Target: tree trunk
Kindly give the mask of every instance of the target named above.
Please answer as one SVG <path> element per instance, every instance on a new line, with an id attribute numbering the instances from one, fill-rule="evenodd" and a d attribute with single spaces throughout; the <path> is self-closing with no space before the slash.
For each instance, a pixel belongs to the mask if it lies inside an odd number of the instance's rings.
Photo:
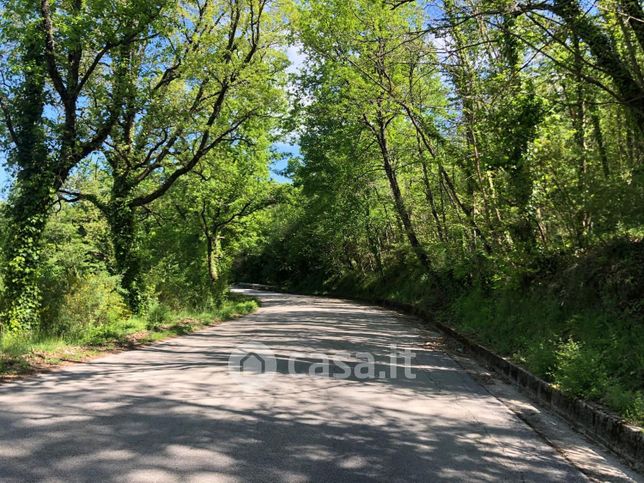
<path id="1" fill-rule="evenodd" d="M 215 289 L 214 288 L 218 279 L 218 269 L 215 263 L 214 258 L 214 243 L 211 237 L 207 236 L 206 238 L 207 242 L 207 264 L 209 280 L 211 288 Z"/>
<path id="2" fill-rule="evenodd" d="M 209 280 L 214 294 L 218 289 L 218 285 L 220 278 L 220 270 L 218 260 L 221 247 L 221 241 L 218 234 L 212 235 L 208 233 L 206 237 L 207 241 L 207 260 Z"/>
<path id="3" fill-rule="evenodd" d="M 599 115 L 597 112 L 596 107 L 591 107 L 591 119 L 593 126 L 593 133 L 597 146 L 602 168 L 602 171 L 605 179 L 610 179 L 610 165 L 601 127 Z"/>
<path id="4" fill-rule="evenodd" d="M 399 217 L 410 245 L 421 265 L 425 268 L 431 270 L 431 263 L 427 255 L 419 241 L 408 210 L 405 204 L 391 160 L 391 157 L 387 143 L 384 122 L 378 121 L 377 139 L 381 151 L 383 162 L 383 166 L 386 173 L 394 200 L 394 204 Z"/>
<path id="5" fill-rule="evenodd" d="M 435 223 L 439 240 L 444 243 L 446 240 L 443 230 L 443 228 L 436 206 L 434 194 L 430 182 L 427 163 L 423 155 L 422 148 L 420 144 L 419 136 L 417 136 L 419 154 L 421 161 L 423 184 L 426 199 L 430 207 Z"/>
<path id="6" fill-rule="evenodd" d="M 553 4 L 549 9 L 563 19 L 572 31 L 582 39 L 588 46 L 599 68 L 612 78 L 619 95 L 620 100 L 627 108 L 640 132 L 644 130 L 644 89 L 638 84 L 629 70 L 620 58 L 616 48 L 608 34 L 599 27 L 582 9 L 577 0 L 555 0 Z M 628 11 L 637 6 L 636 1 L 625 0 L 622 5 Z M 636 18 L 632 21 L 637 27 L 641 21 Z"/>
<path id="7" fill-rule="evenodd" d="M 123 198 L 111 199 L 107 212 L 116 265 L 116 271 L 121 277 L 121 286 L 125 292 L 125 299 L 132 312 L 138 313 L 142 310 L 145 288 L 141 270 L 141 263 L 136 236 L 135 211 Z"/>
<path id="8" fill-rule="evenodd" d="M 511 188 L 514 201 L 518 210 L 518 219 L 511 225 L 511 231 L 514 239 L 522 243 L 524 248 L 529 252 L 533 250 L 536 242 L 533 227 L 533 219 L 528 209 L 533 187 L 533 181 L 528 169 L 524 162 L 520 162 L 510 173 L 511 181 Z"/>
<path id="9" fill-rule="evenodd" d="M 438 167 L 440 177 L 446 182 L 448 190 L 448 194 L 455 202 L 466 217 L 473 231 L 481 241 L 485 250 L 488 254 L 492 253 L 492 248 L 476 223 L 472 209 L 465 205 L 457 194 L 455 187 L 444 167 L 439 162 Z M 427 137 L 426 128 L 407 105 L 402 105 L 412 123 L 423 144 L 432 157 L 435 157 L 435 152 L 430 143 Z M 444 225 L 447 232 L 447 226 L 444 221 Z"/>
<path id="10" fill-rule="evenodd" d="M 475 220 L 472 211 L 467 206 L 463 204 L 449 175 L 442 165 L 439 165 L 439 172 L 444 180 L 449 194 L 453 199 L 457 206 L 466 217 L 471 227 L 481 241 L 484 249 L 488 254 L 492 254 L 492 247 L 490 246 Z"/>
<path id="11" fill-rule="evenodd" d="M 6 207 L 7 227 L 4 250 L 5 263 L 3 271 L 5 288 L 0 317 L 0 329 L 4 331 L 21 332 L 36 328 L 39 322 L 40 294 L 37 284 L 37 271 L 42 250 L 41 239 L 55 194 L 66 176 L 66 172 L 57 173 L 48 154 L 42 126 L 45 94 L 45 76 L 39 68 L 42 64 L 42 54 L 38 41 L 26 45 L 23 61 L 28 68 L 14 106 L 17 122 L 9 131 L 16 148 L 12 155 L 12 161 L 19 169 L 17 179 Z"/>
<path id="12" fill-rule="evenodd" d="M 643 51 L 644 49 L 644 9 L 641 4 L 640 0 L 621 0 L 620 2 L 623 10 L 628 16 L 628 21 L 635 34 L 636 37 Z"/>
<path id="13" fill-rule="evenodd" d="M 47 222 L 57 187 L 53 175 L 40 173 L 30 170 L 25 170 L 20 173 L 8 205 L 7 235 L 5 241 L 5 256 L 4 279 L 5 286 L 1 329 L 11 332 L 22 332 L 38 328 L 40 312 L 40 291 L 37 284 L 38 269 L 42 252 L 41 242 L 42 234 Z"/>
<path id="14" fill-rule="evenodd" d="M 211 292 L 215 303 L 218 307 L 223 303 L 227 282 L 226 277 L 222 277 L 222 271 L 219 263 L 221 251 L 221 229 L 222 225 L 210 222 L 206 214 L 206 208 L 204 204 L 200 213 L 200 221 L 203 234 L 206 240 L 207 269 Z"/>
<path id="15" fill-rule="evenodd" d="M 587 208 L 587 174 L 588 170 L 587 161 L 587 151 L 585 131 L 586 117 L 586 96 L 585 85 L 583 81 L 583 62 L 578 35 L 573 32 L 572 38 L 574 61 L 574 69 L 575 96 L 573 108 L 573 116 L 574 138 L 578 148 L 578 187 L 579 195 L 582 205 L 578 215 L 578 245 L 582 248 L 585 244 L 586 236 L 589 231 L 591 225 L 590 220 L 590 214 Z"/>
<path id="16" fill-rule="evenodd" d="M 364 216 L 365 223 L 366 235 L 371 253 L 374 258 L 376 268 L 380 276 L 384 276 L 384 268 L 380 251 L 380 243 L 377 234 L 377 230 L 373 229 L 371 222 L 371 212 L 368 199 L 364 202 L 365 212 L 365 218 Z"/>

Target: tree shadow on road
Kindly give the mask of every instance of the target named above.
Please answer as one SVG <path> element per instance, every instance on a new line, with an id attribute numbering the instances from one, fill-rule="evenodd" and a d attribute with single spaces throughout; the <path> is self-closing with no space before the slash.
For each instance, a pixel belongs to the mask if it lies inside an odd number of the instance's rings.
<path id="1" fill-rule="evenodd" d="M 428 335 L 419 331 L 413 321 L 389 312 L 341 301 L 277 296 L 263 300 L 263 310 L 252 316 L 136 351 L 114 355 L 37 378 L 0 387 L 0 481 L 60 480 L 65 481 L 448 481 L 477 480 L 570 481 L 580 477 L 557 454 L 458 367 L 451 358 L 424 345 Z M 377 370 L 387 366 L 392 343 L 418 352 L 414 364 L 416 378 L 339 379 L 307 375 L 311 366 L 320 360 L 315 354 L 342 354 L 367 351 L 375 354 Z M 246 386 L 228 372 L 228 358 L 235 345 L 259 341 L 274 350 L 278 371 L 260 384 Z M 288 359 L 295 356 L 298 374 L 288 374 Z"/>

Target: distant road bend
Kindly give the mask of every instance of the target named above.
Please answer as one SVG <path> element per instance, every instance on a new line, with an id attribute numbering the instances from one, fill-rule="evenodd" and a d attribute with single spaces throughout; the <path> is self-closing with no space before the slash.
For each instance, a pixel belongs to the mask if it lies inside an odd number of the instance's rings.
<path id="1" fill-rule="evenodd" d="M 208 482 L 289 481 L 351 482 L 356 481 L 409 482 L 442 481 L 585 481 L 586 477 L 441 349 L 438 335 L 417 326 L 413 320 L 383 309 L 339 300 L 252 291 L 264 304 L 257 313 L 195 333 L 137 350 L 115 354 L 40 376 L 0 386 L 0 482 L 46 481 L 59 482 L 88 481 L 150 482 L 199 481 Z M 353 371 L 373 353 L 376 375 L 391 365 L 391 345 L 414 352 L 412 371 L 416 377 L 335 377 L 345 369 Z M 230 368 L 230 353 L 245 344 L 262 344 L 274 352 L 274 374 L 237 373 Z M 330 374 L 308 374 L 325 357 L 333 361 Z"/>

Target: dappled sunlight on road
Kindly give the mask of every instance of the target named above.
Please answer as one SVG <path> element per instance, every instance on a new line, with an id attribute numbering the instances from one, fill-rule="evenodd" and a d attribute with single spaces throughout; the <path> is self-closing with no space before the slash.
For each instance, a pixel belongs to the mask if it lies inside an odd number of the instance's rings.
<path id="1" fill-rule="evenodd" d="M 117 354 L 24 381 L 0 386 L 0 480 L 119 481 L 418 481 L 496 480 L 569 481 L 583 478 L 550 447 L 468 375 L 447 354 L 427 348 L 426 341 L 437 335 L 417 327 L 413 321 L 392 312 L 337 300 L 262 293 L 263 307 L 258 313 L 196 333 L 138 350 Z M 349 360 L 356 351 L 374 353 L 377 369 L 389 366 L 390 345 L 416 352 L 413 367 L 416 378 L 341 379 L 308 375 L 307 369 L 321 353 Z M 228 358 L 235 345 L 259 341 L 274 351 L 277 369 L 268 383 L 245 388 L 228 370 Z M 289 375 L 287 359 L 294 358 L 301 370 Z"/>

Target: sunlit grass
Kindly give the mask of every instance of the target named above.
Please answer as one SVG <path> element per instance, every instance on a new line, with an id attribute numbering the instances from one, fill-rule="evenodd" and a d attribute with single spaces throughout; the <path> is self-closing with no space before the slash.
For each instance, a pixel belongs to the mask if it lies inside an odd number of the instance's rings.
<path id="1" fill-rule="evenodd" d="M 217 308 L 201 311 L 157 309 L 143 316 L 132 316 L 96 327 L 89 327 L 82 333 L 77 333 L 56 337 L 39 334 L 4 334 L 0 339 L 0 376 L 27 374 L 51 366 L 67 362 L 81 361 L 106 351 L 126 348 L 149 343 L 175 336 L 188 334 L 198 329 L 253 312 L 259 306 L 256 300 L 234 294 Z"/>

